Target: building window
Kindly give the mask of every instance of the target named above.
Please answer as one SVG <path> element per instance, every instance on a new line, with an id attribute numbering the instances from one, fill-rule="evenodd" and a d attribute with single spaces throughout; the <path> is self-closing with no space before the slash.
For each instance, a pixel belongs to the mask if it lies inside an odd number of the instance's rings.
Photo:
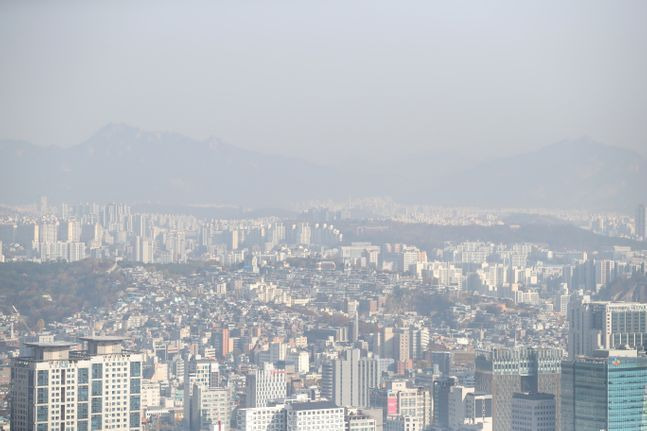
<path id="1" fill-rule="evenodd" d="M 88 417 L 88 404 L 86 403 L 78 403 L 77 408 L 77 418 L 80 419 L 87 419 Z M 87 423 L 86 426 L 87 428 Z"/>
<path id="2" fill-rule="evenodd" d="M 133 377 L 140 377 L 141 375 L 141 363 L 139 362 L 132 362 L 130 365 L 130 376 Z"/>
<path id="3" fill-rule="evenodd" d="M 101 396 L 102 394 L 102 381 L 93 381 L 92 384 L 92 396 Z"/>
<path id="4" fill-rule="evenodd" d="M 131 396 L 130 399 L 130 409 L 133 410 L 139 410 L 140 408 L 140 397 L 138 396 Z"/>
<path id="5" fill-rule="evenodd" d="M 42 403 L 48 403 L 48 388 L 38 388 L 37 393 L 37 403 L 41 404 Z"/>
<path id="6" fill-rule="evenodd" d="M 37 376 L 38 387 L 39 386 L 47 386 L 48 384 L 48 371 L 46 370 L 39 370 Z"/>
<path id="7" fill-rule="evenodd" d="M 102 364 L 92 364 L 92 378 L 95 379 L 101 379 L 103 374 L 103 371 Z"/>
<path id="8" fill-rule="evenodd" d="M 88 401 L 88 386 L 79 386 L 78 389 L 78 401 Z"/>
<path id="9" fill-rule="evenodd" d="M 46 406 L 38 406 L 37 409 L 37 421 L 41 422 L 42 421 L 48 421 L 48 407 Z"/>
<path id="10" fill-rule="evenodd" d="M 92 398 L 92 403 L 91 401 L 92 406 L 91 411 L 92 409 L 92 413 L 101 413 L 102 411 L 102 399 L 100 398 Z"/>
<path id="11" fill-rule="evenodd" d="M 130 428 L 139 428 L 140 426 L 140 416 L 138 412 L 134 412 L 136 413 L 130 413 L 130 425 L 129 423 Z"/>
<path id="12" fill-rule="evenodd" d="M 130 382 L 130 393 L 133 394 L 139 394 L 140 392 L 140 379 L 136 378 L 132 378 Z"/>
<path id="13" fill-rule="evenodd" d="M 91 419 L 91 429 L 92 431 L 101 430 L 102 428 L 102 419 L 101 415 L 93 415 Z"/>
<path id="14" fill-rule="evenodd" d="M 88 431 L 88 425 L 87 420 L 77 421 L 77 431 Z"/>
<path id="15" fill-rule="evenodd" d="M 86 384 L 88 383 L 89 375 L 89 370 L 86 368 L 82 368 L 78 369 L 78 384 Z"/>

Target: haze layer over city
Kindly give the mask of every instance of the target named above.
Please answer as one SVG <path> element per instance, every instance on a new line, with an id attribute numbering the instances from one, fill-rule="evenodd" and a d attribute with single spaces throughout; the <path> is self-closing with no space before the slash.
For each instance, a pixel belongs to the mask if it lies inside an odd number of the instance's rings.
<path id="1" fill-rule="evenodd" d="M 647 3 L 640 1 L 519 2 L 361 1 L 22 1 L 0 1 L 0 431 L 647 431 Z"/>

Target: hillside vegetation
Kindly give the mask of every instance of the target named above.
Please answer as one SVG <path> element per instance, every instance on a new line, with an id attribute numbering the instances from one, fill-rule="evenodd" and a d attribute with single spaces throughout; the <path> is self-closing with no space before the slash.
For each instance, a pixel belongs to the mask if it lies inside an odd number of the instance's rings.
<path id="1" fill-rule="evenodd" d="M 13 304 L 31 325 L 42 317 L 46 322 L 57 320 L 94 307 L 108 304 L 116 298 L 124 294 L 125 286 L 120 271 L 108 273 L 108 269 L 112 266 L 112 262 L 100 262 L 92 260 L 86 260 L 81 262 L 71 263 L 58 262 L 41 264 L 25 262 L 0 264 L 0 310 L 4 313 L 12 313 Z"/>

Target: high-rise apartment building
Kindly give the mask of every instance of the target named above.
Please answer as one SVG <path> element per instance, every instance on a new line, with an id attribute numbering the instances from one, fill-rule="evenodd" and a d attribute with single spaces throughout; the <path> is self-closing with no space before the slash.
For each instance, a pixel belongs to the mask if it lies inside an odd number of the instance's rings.
<path id="1" fill-rule="evenodd" d="M 541 348 L 518 347 L 514 348 L 503 348 L 481 353 L 477 356 L 475 375 L 476 391 L 484 393 L 491 393 L 493 401 L 493 429 L 500 431 L 510 431 L 512 427 L 512 394 L 522 392 L 535 393 L 539 392 L 553 394 L 556 400 L 557 405 L 559 405 L 560 384 L 560 373 L 562 357 L 562 350 L 553 348 Z"/>
<path id="2" fill-rule="evenodd" d="M 608 259 L 596 259 L 595 264 L 595 283 L 598 290 L 603 287 L 607 284 L 615 280 L 616 274 L 615 261 Z"/>
<path id="3" fill-rule="evenodd" d="M 322 366 L 322 396 L 340 406 L 347 407 L 367 407 L 370 403 L 370 390 L 379 386 L 381 382 L 381 370 L 379 358 L 361 357 L 360 349 L 350 349 L 342 352 L 340 358 L 326 361 Z"/>
<path id="4" fill-rule="evenodd" d="M 474 394 L 474 388 L 457 385 L 453 385 L 450 389 L 448 396 L 447 423 L 448 429 L 455 430 L 460 428 L 465 424 L 467 405 L 466 400 L 467 394 Z M 439 406 L 434 398 L 434 412 L 433 410 L 434 417 L 441 416 L 442 412 L 437 412 Z"/>
<path id="5" fill-rule="evenodd" d="M 382 357 L 387 358 L 394 358 L 394 331 L 393 327 L 383 327 L 380 333 L 380 353 Z"/>
<path id="6" fill-rule="evenodd" d="M 621 346 L 628 346 L 634 348 L 647 345 L 647 304 L 642 303 L 624 302 L 591 301 L 588 296 L 580 296 L 574 295 L 569 305 L 568 317 L 569 323 L 568 346 L 568 357 L 573 360 L 580 355 L 590 356 L 597 350 L 615 349 Z"/>
<path id="7" fill-rule="evenodd" d="M 121 344 L 123 339 L 119 337 L 100 336 L 81 338 L 88 345 L 85 351 L 71 351 L 72 344 L 61 342 L 41 342 L 25 343 L 31 352 L 28 356 L 16 358 L 12 361 L 11 383 L 11 429 L 18 431 L 94 431 L 107 429 L 116 431 L 125 430 L 133 431 L 141 429 L 141 402 L 140 393 L 142 370 L 142 355 L 123 350 Z"/>
<path id="8" fill-rule="evenodd" d="M 266 407 L 270 401 L 283 401 L 287 395 L 287 386 L 285 372 L 284 370 L 275 369 L 271 363 L 265 363 L 262 369 L 258 369 L 251 372 L 246 376 L 246 407 Z"/>
<path id="9" fill-rule="evenodd" d="M 410 333 L 409 328 L 401 328 L 396 331 L 394 339 L 394 358 L 396 361 L 405 362 L 410 359 Z"/>
<path id="10" fill-rule="evenodd" d="M 39 225 L 39 241 L 42 243 L 53 243 L 58 241 L 58 224 L 51 222 L 44 222 Z"/>
<path id="11" fill-rule="evenodd" d="M 81 242 L 81 223 L 75 220 L 67 220 L 69 221 L 60 224 L 61 233 L 59 237 L 60 241 L 71 242 Z"/>
<path id="12" fill-rule="evenodd" d="M 636 209 L 635 222 L 635 233 L 637 238 L 642 239 L 647 239 L 647 231 L 646 227 L 647 223 L 647 216 L 645 206 L 644 204 L 640 204 Z"/>
<path id="13" fill-rule="evenodd" d="M 145 263 L 153 263 L 154 259 L 154 242 L 146 239 L 144 237 L 136 236 L 133 243 L 134 253 L 133 257 L 135 261 Z"/>
<path id="14" fill-rule="evenodd" d="M 216 332 L 213 337 L 214 339 L 214 346 L 216 350 L 216 355 L 220 358 L 225 358 L 229 355 L 230 351 L 230 342 L 229 327 L 223 327 L 220 331 Z"/>
<path id="15" fill-rule="evenodd" d="M 645 406 L 647 381 L 647 357 L 637 355 L 636 350 L 611 350 L 595 352 L 595 356 L 581 357 L 576 360 L 570 360 L 562 362 L 561 401 L 561 431 L 597 430 L 616 431 L 647 430 L 647 418 Z"/>
<path id="16" fill-rule="evenodd" d="M 218 380 L 219 366 L 216 361 L 208 359 L 201 359 L 191 358 L 185 365 L 183 370 L 184 374 L 183 383 L 183 397 L 184 419 L 186 424 L 190 423 L 192 416 L 192 398 L 194 391 L 194 387 L 205 389 L 218 386 Z"/>
<path id="17" fill-rule="evenodd" d="M 432 394 L 428 389 L 421 387 L 409 387 L 406 380 L 389 381 L 386 388 L 373 390 L 371 393 L 371 406 L 382 409 L 384 415 L 383 418 L 386 425 L 388 421 L 397 417 L 413 418 L 413 421 L 404 421 L 404 423 L 418 424 L 422 429 L 431 426 L 432 418 Z"/>
<path id="18" fill-rule="evenodd" d="M 230 403 L 230 389 L 227 387 L 209 387 L 207 388 L 194 385 L 191 400 L 191 417 L 189 423 L 189 427 L 190 431 L 229 431 L 230 413 L 231 406 Z"/>

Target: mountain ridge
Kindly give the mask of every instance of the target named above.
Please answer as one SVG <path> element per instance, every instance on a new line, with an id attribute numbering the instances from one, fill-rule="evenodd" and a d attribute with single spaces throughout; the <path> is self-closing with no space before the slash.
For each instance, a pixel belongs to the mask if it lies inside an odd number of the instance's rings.
<path id="1" fill-rule="evenodd" d="M 348 195 L 361 196 L 387 195 L 405 202 L 450 205 L 495 207 L 570 208 L 629 210 L 646 197 L 638 185 L 647 183 L 647 160 L 636 152 L 600 143 L 585 137 L 557 142 L 529 152 L 477 162 L 465 162 L 451 155 L 417 157 L 414 163 L 393 161 L 392 165 L 373 165 L 368 161 L 342 169 L 323 166 L 287 155 L 266 154 L 231 145 L 213 137 L 199 140 L 174 132 L 151 132 L 121 123 L 111 123 L 94 132 L 88 139 L 71 147 L 41 147 L 19 140 L 0 141 L 0 182 L 16 186 L 0 189 L 0 203 L 25 203 L 45 194 L 55 201 L 114 200 L 168 204 L 224 204 L 286 207 L 298 201 L 318 199 L 345 199 Z"/>

